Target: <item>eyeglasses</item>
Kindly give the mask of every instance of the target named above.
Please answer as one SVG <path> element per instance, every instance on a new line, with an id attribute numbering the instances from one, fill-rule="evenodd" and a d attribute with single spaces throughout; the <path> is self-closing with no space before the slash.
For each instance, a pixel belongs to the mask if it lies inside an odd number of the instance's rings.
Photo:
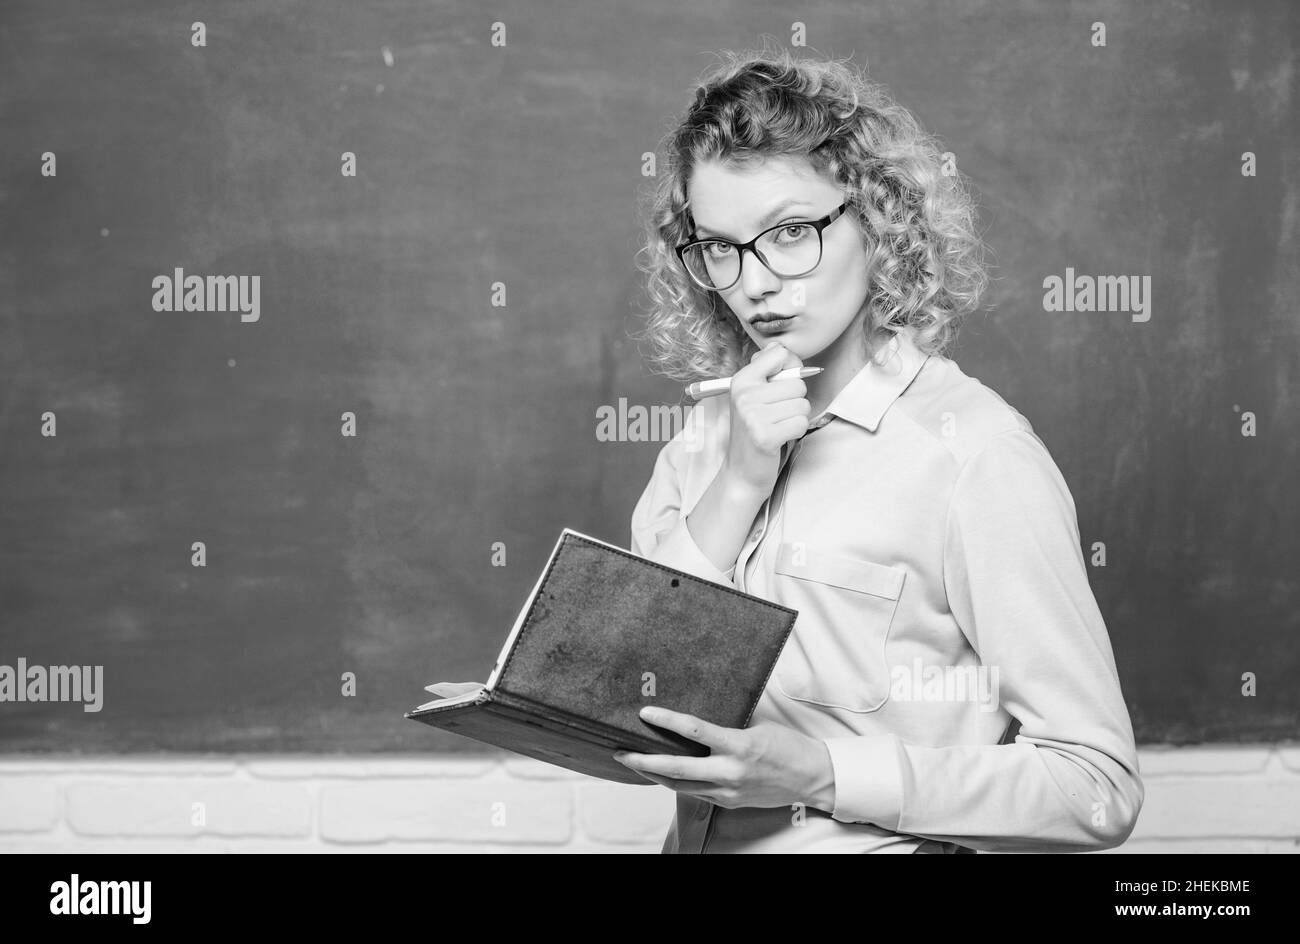
<path id="1" fill-rule="evenodd" d="M 849 203 L 845 202 L 826 216 L 814 221 L 794 220 L 779 224 L 762 232 L 748 242 L 741 244 L 719 237 L 694 239 L 675 248 L 676 254 L 694 281 L 706 290 L 724 292 L 739 281 L 745 250 L 752 251 L 762 264 L 780 278 L 794 278 L 811 272 L 820 263 L 823 244 L 822 231 L 843 214 Z"/>

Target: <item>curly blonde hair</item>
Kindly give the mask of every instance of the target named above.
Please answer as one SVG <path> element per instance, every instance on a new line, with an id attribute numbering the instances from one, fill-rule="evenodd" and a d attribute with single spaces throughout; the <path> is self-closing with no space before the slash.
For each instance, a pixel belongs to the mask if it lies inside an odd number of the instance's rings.
<path id="1" fill-rule="evenodd" d="M 698 83 L 693 101 L 661 143 L 665 166 L 651 193 L 640 195 L 647 241 L 637 254 L 637 268 L 646 275 L 651 306 L 644 330 L 633 337 L 651 343 L 650 361 L 656 372 L 684 382 L 704 376 L 729 376 L 746 364 L 756 348 L 718 294 L 699 288 L 688 276 L 673 250 L 694 230 L 687 211 L 687 184 L 694 168 L 710 159 L 728 166 L 747 166 L 771 156 L 800 156 L 842 186 L 869 244 L 871 277 L 863 326 L 868 352 L 873 355 L 898 329 L 914 327 L 917 345 L 927 353 L 943 353 L 953 343 L 961 317 L 976 308 L 987 283 L 983 242 L 977 233 L 974 203 L 962 177 L 943 173 L 941 146 L 885 89 L 840 59 L 797 59 L 780 47 L 770 50 L 721 53 L 722 62 Z"/>

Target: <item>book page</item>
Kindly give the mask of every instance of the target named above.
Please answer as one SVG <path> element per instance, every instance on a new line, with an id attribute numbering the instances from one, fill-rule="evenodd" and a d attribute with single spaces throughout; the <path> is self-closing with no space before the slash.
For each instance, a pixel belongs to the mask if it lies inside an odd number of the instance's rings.
<path id="1" fill-rule="evenodd" d="M 484 690 L 485 686 L 478 686 L 473 690 L 451 697 L 440 697 L 420 705 L 411 710 L 420 711 L 432 707 L 442 707 L 456 705 L 473 701 L 479 697 Z"/>

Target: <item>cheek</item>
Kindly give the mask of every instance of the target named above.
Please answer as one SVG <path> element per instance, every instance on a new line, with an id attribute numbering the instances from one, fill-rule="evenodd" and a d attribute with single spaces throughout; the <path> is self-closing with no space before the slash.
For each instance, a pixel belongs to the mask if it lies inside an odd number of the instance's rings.
<path id="1" fill-rule="evenodd" d="M 828 246 L 822 262 L 822 267 L 815 285 L 810 285 L 808 290 L 810 308 L 816 299 L 823 304 L 840 303 L 855 310 L 865 297 L 867 289 L 867 261 L 863 250 L 855 245 L 833 250 Z"/>
<path id="2" fill-rule="evenodd" d="M 868 263 L 866 251 L 859 245 L 846 245 L 832 250 L 828 247 L 826 261 L 830 262 L 832 267 L 840 273 L 840 281 L 855 284 L 865 284 Z"/>

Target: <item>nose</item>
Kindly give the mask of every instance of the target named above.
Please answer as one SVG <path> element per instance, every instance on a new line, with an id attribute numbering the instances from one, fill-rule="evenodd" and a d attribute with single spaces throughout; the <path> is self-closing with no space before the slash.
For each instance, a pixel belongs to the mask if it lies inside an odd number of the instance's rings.
<path id="1" fill-rule="evenodd" d="M 740 261 L 741 273 L 739 283 L 746 296 L 756 300 L 774 291 L 780 291 L 782 280 L 765 265 L 754 250 L 751 249 L 743 253 Z"/>

